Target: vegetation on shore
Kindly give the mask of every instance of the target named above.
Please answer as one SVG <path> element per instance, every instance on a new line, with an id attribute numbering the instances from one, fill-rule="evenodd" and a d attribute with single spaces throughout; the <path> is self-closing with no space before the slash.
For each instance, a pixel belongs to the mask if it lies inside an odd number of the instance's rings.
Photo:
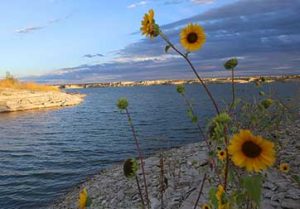
<path id="1" fill-rule="evenodd" d="M 278 174 L 290 179 L 299 179 L 299 175 L 289 166 L 287 158 L 279 152 L 286 147 L 279 141 L 280 135 L 279 128 L 282 123 L 289 120 L 289 109 L 282 102 L 277 100 L 267 93 L 263 92 L 260 87 L 267 84 L 264 76 L 255 82 L 257 93 L 252 101 L 246 101 L 239 99 L 236 93 L 235 78 L 235 72 L 238 65 L 238 60 L 233 58 L 224 63 L 224 68 L 228 70 L 231 77 L 232 99 L 229 104 L 221 105 L 215 97 L 194 66 L 190 59 L 189 54 L 200 49 L 205 42 L 206 36 L 203 28 L 197 24 L 189 24 L 183 28 L 180 34 L 180 42 L 185 52 L 171 42 L 156 23 L 154 17 L 154 11 L 150 10 L 143 18 L 141 30 L 143 35 L 152 39 L 160 36 L 166 43 L 165 52 L 167 53 L 171 50 L 179 54 L 186 62 L 201 84 L 210 100 L 215 113 L 208 123 L 199 118 L 194 110 L 192 99 L 188 98 L 184 85 L 177 86 L 176 90 L 183 97 L 183 101 L 187 107 L 187 115 L 191 121 L 191 125 L 198 129 L 200 139 L 205 141 L 207 148 L 207 163 L 198 170 L 202 180 L 198 188 L 198 194 L 194 202 L 194 208 L 213 209 L 261 209 L 263 183 L 268 178 L 266 170 L 274 168 Z M 129 101 L 125 98 L 120 98 L 117 103 L 117 107 L 126 115 L 136 147 L 140 164 L 142 182 L 137 181 L 142 209 L 148 209 L 152 208 L 148 190 L 145 166 L 144 156 L 140 144 L 140 140 L 136 134 L 133 117 L 129 110 Z M 164 209 L 164 185 L 165 173 L 163 164 L 164 158 L 163 153 L 160 158 L 160 193 L 161 201 L 160 208 Z M 136 176 L 136 166 L 137 162 L 125 161 L 124 167 L 130 170 L 130 176 Z M 80 208 L 84 209 L 90 205 L 86 200 L 88 195 L 87 191 L 85 197 L 79 197 Z M 199 202 L 204 192 L 203 188 L 209 188 L 207 201 Z M 124 175 L 129 176 L 125 171 Z"/>
<path id="2" fill-rule="evenodd" d="M 8 72 L 7 71 L 5 78 L 1 80 L 0 81 L 0 90 L 3 89 L 10 89 L 21 90 L 40 91 L 60 91 L 58 87 L 40 84 L 33 82 L 22 82 L 17 79 Z"/>

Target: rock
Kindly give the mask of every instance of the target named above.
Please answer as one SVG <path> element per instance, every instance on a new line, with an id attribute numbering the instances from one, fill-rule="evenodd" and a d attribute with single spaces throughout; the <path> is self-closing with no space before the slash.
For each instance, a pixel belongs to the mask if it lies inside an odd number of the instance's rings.
<path id="1" fill-rule="evenodd" d="M 287 209 L 299 209 L 300 205 L 300 200 L 285 199 L 282 203 L 282 205 L 281 203 L 282 208 Z"/>
<path id="2" fill-rule="evenodd" d="M 21 111 L 26 110 L 46 108 L 56 107 L 71 106 L 79 104 L 83 101 L 84 95 L 78 94 L 69 94 L 64 92 L 56 91 L 34 91 L 24 90 L 4 89 L 0 89 L 0 113 L 3 112 Z"/>

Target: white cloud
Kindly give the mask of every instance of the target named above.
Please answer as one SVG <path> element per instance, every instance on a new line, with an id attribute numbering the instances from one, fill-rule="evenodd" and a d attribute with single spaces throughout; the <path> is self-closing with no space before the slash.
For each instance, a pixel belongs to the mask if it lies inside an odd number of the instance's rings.
<path id="1" fill-rule="evenodd" d="M 44 28 L 43 26 L 29 26 L 31 27 L 27 27 L 20 29 L 18 29 L 14 32 L 22 34 L 23 32 L 23 34 L 32 32 L 33 31 L 40 30 Z"/>
<path id="2" fill-rule="evenodd" d="M 42 26 L 32 26 L 26 27 L 19 29 L 15 30 L 16 33 L 23 34 L 31 33 L 31 32 L 43 29 L 47 27 L 52 24 L 55 24 L 67 19 L 72 15 L 70 14 L 68 15 L 67 15 L 61 18 L 53 18 L 51 19 L 46 23 Z"/>
<path id="3" fill-rule="evenodd" d="M 172 59 L 175 59 L 180 57 L 180 55 L 176 55 L 166 54 L 165 55 L 153 56 L 142 56 L 124 57 L 119 57 L 114 59 L 115 62 L 124 63 L 141 62 L 147 61 L 162 62 Z"/>
<path id="4" fill-rule="evenodd" d="M 216 0 L 191 0 L 192 3 L 201 4 L 210 4 L 214 2 Z"/>
<path id="5" fill-rule="evenodd" d="M 149 2 L 145 1 L 139 1 L 141 2 L 134 3 L 127 6 L 127 8 L 132 9 L 133 8 L 137 8 L 135 7 L 145 5 Z"/>

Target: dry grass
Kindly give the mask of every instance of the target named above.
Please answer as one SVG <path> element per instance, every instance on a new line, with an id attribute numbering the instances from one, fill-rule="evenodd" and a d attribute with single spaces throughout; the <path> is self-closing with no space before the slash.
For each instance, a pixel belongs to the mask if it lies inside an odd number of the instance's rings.
<path id="1" fill-rule="evenodd" d="M 8 89 L 6 88 L 13 89 L 25 90 L 40 91 L 60 91 L 58 87 L 46 85 L 36 83 L 32 82 L 21 82 L 14 78 L 6 78 L 1 80 L 0 81 L 0 89 Z"/>

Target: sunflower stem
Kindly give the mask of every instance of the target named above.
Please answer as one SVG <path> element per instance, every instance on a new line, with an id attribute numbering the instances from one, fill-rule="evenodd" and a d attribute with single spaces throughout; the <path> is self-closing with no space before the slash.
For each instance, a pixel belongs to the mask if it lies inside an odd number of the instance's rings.
<path id="1" fill-rule="evenodd" d="M 131 129 L 138 153 L 141 165 L 143 178 L 145 190 L 146 198 L 147 205 L 148 209 L 150 209 L 150 205 L 148 191 L 147 183 L 145 174 L 144 165 L 143 154 L 140 148 L 139 143 L 134 126 L 132 122 L 132 120 L 129 112 L 127 108 L 125 108 L 126 114 L 128 118 L 129 126 L 130 124 Z"/>
<path id="2" fill-rule="evenodd" d="M 229 112 L 232 112 L 230 111 L 234 108 L 235 102 L 235 91 L 234 76 L 234 68 L 231 68 L 231 72 L 232 82 L 232 101 Z"/>
<path id="3" fill-rule="evenodd" d="M 225 140 L 224 138 L 225 143 L 226 159 L 225 171 L 224 180 L 224 189 L 226 193 L 227 187 L 228 172 L 229 164 L 229 160 L 228 147 L 227 128 L 227 124 L 224 128 L 224 136 Z"/>
<path id="4" fill-rule="evenodd" d="M 194 206 L 194 209 L 198 208 L 197 207 L 202 193 L 205 181 L 206 181 L 207 175 L 205 172 L 203 179 L 202 180 L 200 191 L 199 191 L 197 199 Z"/>
<path id="5" fill-rule="evenodd" d="M 198 121 L 196 124 L 196 125 L 198 129 L 201 136 L 202 136 L 208 147 L 209 151 L 211 151 L 210 145 L 207 138 L 204 133 L 204 132 L 201 127 Z M 184 100 L 184 101 L 191 111 L 192 114 L 195 115 L 192 105 L 186 97 L 185 94 L 181 94 Z"/>
<path id="6" fill-rule="evenodd" d="M 196 124 L 196 125 L 199 131 L 200 135 L 201 136 L 202 136 L 208 148 L 209 154 L 211 151 L 211 147 L 209 143 L 208 139 L 205 135 L 203 130 L 200 125 L 198 121 Z M 189 108 L 191 111 L 193 115 L 195 115 L 192 105 L 188 99 L 186 98 L 185 94 L 181 94 L 186 104 Z M 209 164 L 212 165 L 213 168 L 216 168 L 216 164 L 213 158 L 209 159 L 208 160 Z"/>
<path id="7" fill-rule="evenodd" d="M 160 153 L 160 193 L 161 197 L 160 195 L 161 201 L 161 209 L 165 208 L 164 207 L 163 194 L 165 190 L 164 183 L 164 160 L 163 155 L 164 154 Z"/>
<path id="8" fill-rule="evenodd" d="M 209 97 L 212 102 L 217 113 L 219 116 L 220 112 L 218 106 L 214 98 L 209 90 L 207 86 L 202 79 L 191 62 L 188 57 L 177 49 L 169 40 L 163 33 L 161 30 L 159 33 L 162 38 L 167 42 L 169 46 L 175 50 L 178 54 L 184 58 L 189 65 L 196 76 L 204 88 Z"/>
<path id="9" fill-rule="evenodd" d="M 145 204 L 143 196 L 139 182 L 137 175 L 135 175 L 136 182 L 138 187 L 139 194 L 142 202 L 142 208 L 144 209 L 145 208 Z"/>

